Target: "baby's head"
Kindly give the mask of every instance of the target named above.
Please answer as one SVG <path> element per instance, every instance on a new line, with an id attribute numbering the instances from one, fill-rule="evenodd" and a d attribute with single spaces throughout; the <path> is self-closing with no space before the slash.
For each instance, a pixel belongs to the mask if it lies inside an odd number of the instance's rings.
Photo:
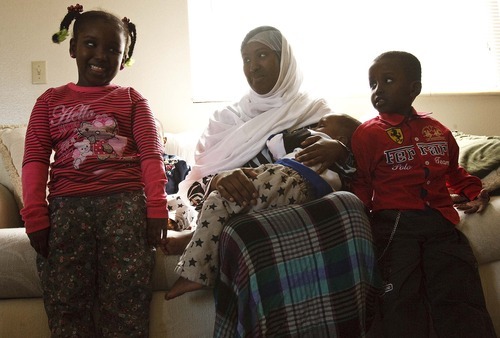
<path id="1" fill-rule="evenodd" d="M 390 51 L 379 55 L 373 62 L 369 70 L 369 83 L 371 90 L 371 101 L 373 106 L 379 113 L 383 113 L 407 115 L 411 112 L 413 100 L 420 94 L 422 86 L 421 81 L 421 65 L 419 60 L 413 55 L 407 52 L 399 51 Z"/>
<path id="2" fill-rule="evenodd" d="M 323 116 L 318 123 L 318 124 L 313 130 L 326 134 L 333 139 L 338 140 L 350 147 L 351 138 L 354 132 L 361 122 L 351 116 L 344 114 L 329 113 Z"/>

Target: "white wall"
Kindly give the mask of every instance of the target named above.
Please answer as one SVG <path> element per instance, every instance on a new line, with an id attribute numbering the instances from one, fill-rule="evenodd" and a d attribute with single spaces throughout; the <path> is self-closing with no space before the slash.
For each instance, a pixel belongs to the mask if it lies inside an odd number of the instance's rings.
<path id="1" fill-rule="evenodd" d="M 113 12 L 120 17 L 127 16 L 138 26 L 138 40 L 134 56 L 135 64 L 119 73 L 114 83 L 134 87 L 147 97 L 155 114 L 162 122 L 167 132 L 176 132 L 204 126 L 210 113 L 223 103 L 195 104 L 191 102 L 189 55 L 187 0 L 150 0 L 146 1 L 114 0 L 84 0 L 84 10 L 100 8 Z M 48 88 L 77 80 L 76 62 L 68 56 L 68 40 L 58 45 L 51 43 L 51 36 L 58 30 L 60 22 L 66 12 L 66 7 L 71 4 L 58 0 L 35 1 L 31 0 L 1 0 L 0 12 L 0 124 L 16 124 L 27 123 L 35 99 Z M 434 112 L 436 117 L 449 127 L 471 133 L 500 135 L 500 124 L 497 119 L 497 111 L 500 107 L 500 94 L 436 95 L 419 97 L 416 102 L 417 109 Z M 361 97 L 336 97 L 332 94 L 328 99 L 335 111 L 349 113 L 362 119 L 373 114 L 368 95 Z M 31 61 L 43 60 L 47 62 L 47 84 L 31 84 Z M 241 68 L 220 70 L 241 72 Z"/>

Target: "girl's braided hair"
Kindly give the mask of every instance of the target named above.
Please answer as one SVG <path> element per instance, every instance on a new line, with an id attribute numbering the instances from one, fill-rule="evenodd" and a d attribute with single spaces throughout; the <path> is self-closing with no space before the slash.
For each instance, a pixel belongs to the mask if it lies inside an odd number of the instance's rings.
<path id="1" fill-rule="evenodd" d="M 58 44 L 66 39 L 69 33 L 69 27 L 72 21 L 75 20 L 73 27 L 73 35 L 74 37 L 78 35 L 81 26 L 82 26 L 89 21 L 99 18 L 115 22 L 119 24 L 127 34 L 126 49 L 125 57 L 123 61 L 123 65 L 131 66 L 133 63 L 132 55 L 135 47 L 137 34 L 135 25 L 126 17 L 121 20 L 114 15 L 103 11 L 88 11 L 83 13 L 83 5 L 77 4 L 67 7 L 68 12 L 60 23 L 60 30 L 56 33 L 52 35 L 52 41 Z"/>

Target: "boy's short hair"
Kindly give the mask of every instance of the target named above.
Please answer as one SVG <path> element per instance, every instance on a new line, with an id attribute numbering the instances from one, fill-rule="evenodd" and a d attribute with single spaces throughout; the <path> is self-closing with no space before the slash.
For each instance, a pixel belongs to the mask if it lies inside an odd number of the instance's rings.
<path id="1" fill-rule="evenodd" d="M 410 53 L 402 51 L 389 51 L 379 55 L 374 61 L 380 60 L 384 58 L 391 58 L 396 59 L 400 61 L 406 73 L 410 78 L 412 80 L 421 82 L 421 64 L 417 57 Z"/>

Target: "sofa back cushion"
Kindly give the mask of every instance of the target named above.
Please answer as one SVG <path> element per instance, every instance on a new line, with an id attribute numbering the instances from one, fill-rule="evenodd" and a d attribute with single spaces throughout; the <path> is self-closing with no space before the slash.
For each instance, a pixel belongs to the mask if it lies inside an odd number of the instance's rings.
<path id="1" fill-rule="evenodd" d="M 22 227 L 23 225 L 19 211 L 18 206 L 11 191 L 7 190 L 9 189 L 3 185 L 0 185 L 0 229 Z"/>
<path id="2" fill-rule="evenodd" d="M 29 239 L 25 232 L 24 228 L 15 228 L 11 229 L 0 229 L 0 266 L 2 267 L 0 271 L 0 299 L 11 298 L 22 298 L 41 297 L 42 292 L 36 266 L 36 253 L 30 245 Z"/>
<path id="3" fill-rule="evenodd" d="M 24 143 L 27 127 L 24 125 L 9 125 L 5 126 L 0 126 L 0 183 L 9 189 L 14 194 L 14 198 L 20 210 L 22 206 L 22 194 L 21 173 L 24 150 Z"/>

